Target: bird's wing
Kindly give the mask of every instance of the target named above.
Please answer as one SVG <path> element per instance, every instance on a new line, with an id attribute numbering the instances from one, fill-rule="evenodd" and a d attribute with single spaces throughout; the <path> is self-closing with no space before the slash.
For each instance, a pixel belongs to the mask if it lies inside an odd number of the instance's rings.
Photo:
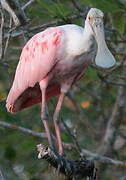
<path id="1" fill-rule="evenodd" d="M 31 106 L 36 104 L 41 103 L 42 99 L 42 96 L 41 91 L 39 85 L 40 84 L 36 84 L 35 86 L 31 88 L 27 88 L 15 102 L 13 108 L 12 107 L 11 112 L 15 112 L 14 113 L 19 111 L 25 108 L 27 108 Z M 51 97 L 56 96 L 59 94 L 60 94 L 60 85 L 57 83 L 53 83 L 51 84 L 47 87 L 46 94 L 46 100 L 50 99 Z"/>
<path id="2" fill-rule="evenodd" d="M 7 99 L 6 103 L 7 102 L 6 106 L 9 112 L 11 110 L 9 110 L 19 96 L 29 87 L 33 87 L 36 83 L 41 81 L 51 70 L 56 63 L 56 55 L 59 49 L 62 33 L 61 29 L 60 29 L 56 27 L 54 28 L 50 28 L 44 31 L 37 34 L 30 39 L 25 46 L 22 51 L 18 65 L 16 71 L 15 76 L 12 87 L 9 93 Z"/>

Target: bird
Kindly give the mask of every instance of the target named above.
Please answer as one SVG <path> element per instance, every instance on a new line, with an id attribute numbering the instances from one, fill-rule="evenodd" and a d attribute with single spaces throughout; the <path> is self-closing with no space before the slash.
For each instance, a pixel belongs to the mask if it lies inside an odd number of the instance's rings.
<path id="1" fill-rule="evenodd" d="M 23 49 L 21 53 L 20 59 L 17 66 L 13 83 L 11 88 L 7 97 L 6 104 L 7 111 L 11 113 L 15 113 L 23 109 L 39 103 L 41 104 L 41 120 L 43 123 L 47 135 L 49 146 L 53 148 L 53 144 L 50 129 L 48 124 L 47 109 L 47 100 L 55 96 L 59 96 L 57 104 L 53 115 L 53 119 L 57 141 L 57 145 L 58 151 L 60 155 L 64 155 L 64 150 L 62 141 L 61 136 L 60 123 L 59 116 L 65 95 L 69 92 L 73 84 L 81 78 L 88 66 L 94 63 L 98 66 L 102 68 L 110 68 L 114 66 L 116 62 L 114 57 L 108 48 L 105 40 L 104 29 L 104 25 L 103 21 L 104 13 L 99 9 L 95 8 L 91 8 L 87 14 L 84 27 L 78 26 L 80 25 L 70 24 L 62 25 L 54 27 L 50 27 L 41 32 L 34 35 L 26 44 Z"/>

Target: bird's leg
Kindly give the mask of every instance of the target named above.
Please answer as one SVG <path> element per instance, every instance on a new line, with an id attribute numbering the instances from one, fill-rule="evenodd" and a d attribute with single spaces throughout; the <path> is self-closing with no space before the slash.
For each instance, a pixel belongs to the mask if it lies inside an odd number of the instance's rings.
<path id="1" fill-rule="evenodd" d="M 42 93 L 42 98 L 41 113 L 41 119 L 44 125 L 48 140 L 50 147 L 53 148 L 53 145 L 51 135 L 49 128 L 47 117 L 46 110 L 46 89 L 44 88 L 41 89 Z"/>
<path id="2" fill-rule="evenodd" d="M 61 138 L 61 134 L 59 124 L 59 115 L 64 98 L 65 94 L 65 93 L 62 92 L 59 97 L 58 101 L 54 114 L 53 119 L 55 128 L 56 134 L 58 145 L 60 155 L 63 155 L 64 154 L 62 142 Z"/>

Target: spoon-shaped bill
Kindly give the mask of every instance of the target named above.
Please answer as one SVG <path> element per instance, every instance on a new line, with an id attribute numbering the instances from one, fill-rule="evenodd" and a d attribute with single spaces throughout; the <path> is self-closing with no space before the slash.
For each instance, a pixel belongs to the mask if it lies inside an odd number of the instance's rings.
<path id="1" fill-rule="evenodd" d="M 97 54 L 95 60 L 96 65 L 101 67 L 104 68 L 109 68 L 114 66 L 116 62 L 114 57 L 110 51 L 109 50 L 106 44 L 104 36 L 104 31 L 103 22 L 98 19 L 98 23 L 96 20 L 95 23 L 93 25 L 93 29 L 94 33 L 98 48 L 97 50 Z"/>

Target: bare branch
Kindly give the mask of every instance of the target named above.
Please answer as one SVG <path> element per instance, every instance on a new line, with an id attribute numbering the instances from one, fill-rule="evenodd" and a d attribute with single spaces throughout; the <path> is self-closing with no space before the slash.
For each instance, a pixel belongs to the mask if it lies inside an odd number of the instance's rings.
<path id="1" fill-rule="evenodd" d="M 103 156 L 99 154 L 91 152 L 85 149 L 81 149 L 81 155 L 84 156 L 90 157 L 93 160 L 95 160 L 101 163 L 109 164 L 117 166 L 126 167 L 126 162 L 124 162 L 117 160 L 112 159 L 105 156 Z M 14 130 L 17 130 L 24 133 L 28 135 L 31 135 L 35 137 L 42 138 L 47 138 L 46 133 L 41 133 L 30 130 L 30 129 L 15 125 L 16 124 L 12 124 L 2 121 L 0 121 L 0 126 L 6 128 Z M 64 147 L 68 149 L 74 149 L 76 148 L 75 145 L 66 143 L 63 143 Z"/>
<path id="2" fill-rule="evenodd" d="M 85 149 L 82 149 L 82 156 L 83 154 L 93 160 L 95 160 L 101 163 L 113 165 L 118 166 L 124 168 L 126 168 L 126 162 L 118 161 L 120 160 L 115 160 L 111 158 L 101 155 L 97 153 L 91 152 Z"/>
<path id="3" fill-rule="evenodd" d="M 65 128 L 68 133 L 72 138 L 72 139 L 75 144 L 76 148 L 79 153 L 81 153 L 81 148 L 78 142 L 74 133 L 72 132 L 71 131 L 63 119 L 62 120 L 63 124 Z"/>
<path id="4" fill-rule="evenodd" d="M 120 82 L 115 82 L 110 80 L 106 78 L 106 75 L 105 77 L 99 74 L 98 73 L 98 78 L 99 76 L 100 80 L 107 84 L 113 85 L 116 86 L 121 86 L 126 87 L 126 83 Z"/>
<path id="5" fill-rule="evenodd" d="M 38 157 L 39 159 L 43 159 L 47 160 L 49 164 L 56 168 L 58 171 L 59 172 L 65 175 L 67 180 L 77 179 L 81 179 L 85 177 L 85 178 L 88 177 L 91 179 L 89 180 L 96 180 L 96 172 L 93 161 L 86 160 L 84 159 L 74 160 L 70 160 L 65 157 L 58 154 L 58 153 L 51 149 L 46 147 L 46 149 L 42 144 L 38 144 L 40 145 L 37 145 L 37 149 L 39 153 Z"/>
<path id="6" fill-rule="evenodd" d="M 1 0 L 1 4 L 3 8 L 7 11 L 8 11 L 8 12 L 13 19 L 15 26 L 19 26 L 20 25 L 20 21 L 17 16 L 13 9 L 12 9 L 6 0 Z"/>
<path id="7" fill-rule="evenodd" d="M 14 23 L 16 27 L 22 25 L 26 24 L 28 21 L 24 12 L 20 6 L 19 2 L 17 1 L 19 0 L 1 0 L 1 4 L 4 9 L 9 13 L 12 18 Z"/>
<path id="8" fill-rule="evenodd" d="M 0 170 L 0 180 L 5 180 L 5 178 L 1 169 Z"/>
<path id="9" fill-rule="evenodd" d="M 115 104 L 113 108 L 112 113 L 108 121 L 107 127 L 105 131 L 105 134 L 103 139 L 102 144 L 100 148 L 100 152 L 102 152 L 102 154 L 107 154 L 111 152 L 113 148 L 114 143 L 116 138 L 117 132 L 121 123 L 121 120 L 123 116 L 124 112 L 124 108 L 126 100 L 126 95 L 125 90 L 126 92 L 126 87 L 119 87 L 118 92 L 118 94 Z"/>
<path id="10" fill-rule="evenodd" d="M 84 10 L 80 7 L 79 3 L 75 0 L 71 0 L 71 1 L 73 5 L 79 12 L 83 12 Z"/>
<path id="11" fill-rule="evenodd" d="M 41 31 L 48 27 L 53 26 L 60 25 L 58 24 L 62 24 L 65 22 L 61 19 L 56 19 L 58 20 L 55 20 L 51 22 L 40 25 L 35 27 L 29 28 L 29 33 L 33 33 L 30 35 L 32 36 L 36 33 Z M 86 12 L 82 12 L 84 13 L 80 13 L 76 15 L 73 15 L 69 16 L 69 18 L 71 21 L 81 17 L 85 17 L 86 16 Z M 11 37 L 16 37 L 22 35 L 23 33 L 27 33 L 27 32 L 25 29 L 22 33 L 22 30 L 18 30 L 20 31 L 16 31 L 12 33 L 11 32 Z M 7 38 L 9 34 L 7 34 L 9 33 L 5 34 L 4 38 Z"/>
<path id="12" fill-rule="evenodd" d="M 30 129 L 15 125 L 16 124 L 11 124 L 6 122 L 0 121 L 0 126 L 14 130 L 18 130 L 26 134 L 31 135 L 35 137 L 43 138 L 47 138 L 46 133 L 41 133 L 30 130 Z"/>
<path id="13" fill-rule="evenodd" d="M 12 24 L 12 18 L 10 16 L 10 21 L 9 26 L 10 30 L 9 31 L 9 36 L 7 38 L 4 50 L 4 56 L 5 56 L 8 46 L 11 34 L 12 30 L 11 32 Z"/>
<path id="14" fill-rule="evenodd" d="M 4 25 L 4 16 L 2 8 L 0 8 L 1 20 L 0 34 L 0 59 L 4 58 L 3 57 L 3 53 L 4 55 L 3 50 L 4 50 L 3 46 L 3 42 L 4 32 L 3 33 Z"/>
<path id="15" fill-rule="evenodd" d="M 24 10 L 34 2 L 35 2 L 35 0 L 31 0 L 27 2 L 22 8 L 22 10 Z"/>
<path id="16" fill-rule="evenodd" d="M 121 131 L 120 129 L 118 133 L 122 138 L 124 138 L 126 141 L 126 133 Z"/>

